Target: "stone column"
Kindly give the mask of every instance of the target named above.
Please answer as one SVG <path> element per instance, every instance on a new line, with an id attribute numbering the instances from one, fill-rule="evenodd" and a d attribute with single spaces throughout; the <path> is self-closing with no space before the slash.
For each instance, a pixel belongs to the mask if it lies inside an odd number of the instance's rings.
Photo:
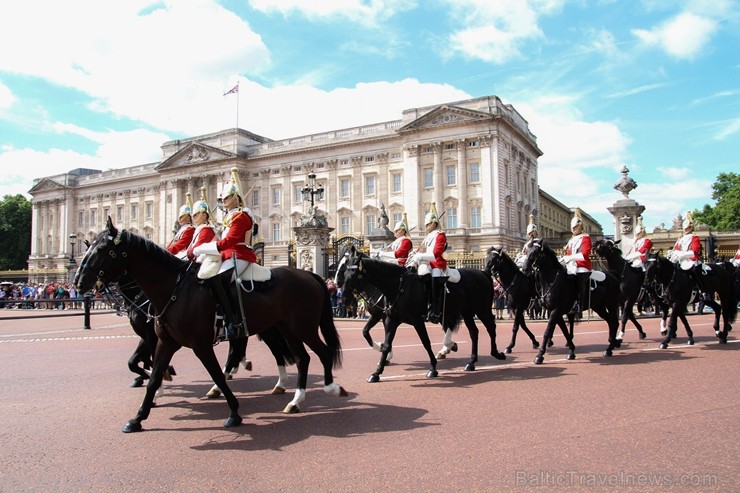
<path id="1" fill-rule="evenodd" d="M 327 274 L 323 260 L 323 251 L 328 244 L 330 239 L 330 233 L 335 229 L 328 227 L 327 218 L 320 214 L 317 207 L 315 207 L 302 217 L 300 226 L 292 228 L 295 234 L 296 244 L 296 267 L 299 269 L 308 270 L 315 273 L 325 279 Z"/>
<path id="2" fill-rule="evenodd" d="M 433 171 L 434 197 L 432 201 L 436 203 L 437 210 L 440 215 L 445 211 L 444 196 L 445 179 L 442 164 L 442 152 L 443 146 L 441 142 L 432 142 L 433 156 Z"/>
<path id="3" fill-rule="evenodd" d="M 637 183 L 628 175 L 629 169 L 625 166 L 621 169 L 622 177 L 613 187 L 623 193 L 623 198 L 615 202 L 612 207 L 607 208 L 614 218 L 614 237 L 615 241 L 622 240 L 619 245 L 623 253 L 627 253 L 633 245 L 635 240 L 635 234 L 634 230 L 639 217 L 646 208 L 634 200 L 629 198 L 629 194 L 633 189 L 637 187 Z"/>
<path id="4" fill-rule="evenodd" d="M 467 228 L 469 223 L 469 206 L 467 196 L 468 185 L 467 180 L 466 144 L 464 139 L 455 141 L 457 153 L 458 185 L 459 200 L 458 207 L 459 228 Z"/>

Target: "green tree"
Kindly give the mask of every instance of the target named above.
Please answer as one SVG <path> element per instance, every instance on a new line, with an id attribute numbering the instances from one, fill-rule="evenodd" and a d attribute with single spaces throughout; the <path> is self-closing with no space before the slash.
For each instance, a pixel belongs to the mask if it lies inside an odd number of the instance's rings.
<path id="1" fill-rule="evenodd" d="M 27 269 L 27 263 L 30 252 L 30 248 L 32 221 L 32 203 L 21 194 L 15 196 L 7 195 L 0 201 L 0 270 L 8 270 Z"/>
<path id="2" fill-rule="evenodd" d="M 695 219 L 708 226 L 710 229 L 719 231 L 740 230 L 740 174 L 736 173 L 720 173 L 712 186 L 713 190 L 712 197 L 715 202 L 715 207 L 705 204 L 701 211 L 695 210 L 693 214 Z"/>

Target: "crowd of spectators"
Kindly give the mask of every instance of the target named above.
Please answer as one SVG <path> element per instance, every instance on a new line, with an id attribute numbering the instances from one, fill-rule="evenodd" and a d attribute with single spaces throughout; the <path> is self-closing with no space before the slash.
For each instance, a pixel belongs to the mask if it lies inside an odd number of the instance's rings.
<path id="1" fill-rule="evenodd" d="M 41 284 L 25 283 L 14 283 L 5 281 L 0 283 L 0 308 L 11 309 L 52 309 L 56 310 L 75 309 L 82 309 L 84 298 L 79 296 L 74 286 L 67 282 L 57 282 Z M 92 299 L 91 309 L 102 308 L 107 305 L 101 294 Z"/>

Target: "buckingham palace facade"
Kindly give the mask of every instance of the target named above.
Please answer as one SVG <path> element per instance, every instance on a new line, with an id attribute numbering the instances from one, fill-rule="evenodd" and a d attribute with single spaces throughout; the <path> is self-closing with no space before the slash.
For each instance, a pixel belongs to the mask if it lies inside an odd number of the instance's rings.
<path id="1" fill-rule="evenodd" d="M 376 228 L 383 209 L 392 225 L 406 212 L 413 241 L 418 244 L 424 232 L 423 216 L 435 202 L 452 252 L 479 252 L 495 244 L 514 250 L 522 244 L 529 215 L 539 216 L 538 159 L 542 154 L 526 120 L 511 106 L 492 96 L 404 110 L 397 120 L 273 141 L 240 128 L 163 143 L 160 162 L 107 171 L 77 169 L 65 174 L 36 179 L 32 188 L 32 248 L 29 260 L 29 277 L 37 279 L 66 267 L 70 257 L 81 257 L 81 241 L 91 238 L 104 227 L 108 215 L 114 223 L 164 246 L 170 240 L 179 207 L 185 203 L 187 192 L 198 201 L 202 186 L 212 207 L 233 166 L 238 168 L 244 199 L 260 227 L 258 240 L 264 242 L 264 263 L 268 266 L 288 265 L 288 245 L 293 239 L 293 230 L 307 209 L 301 192 L 313 172 L 326 193 L 315 204 L 327 218 L 334 235 L 366 235 Z"/>

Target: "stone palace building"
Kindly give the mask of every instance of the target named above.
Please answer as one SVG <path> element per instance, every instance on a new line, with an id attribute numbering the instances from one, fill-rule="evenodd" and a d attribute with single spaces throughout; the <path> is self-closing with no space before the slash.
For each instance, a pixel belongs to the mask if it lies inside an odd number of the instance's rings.
<path id="1" fill-rule="evenodd" d="M 302 193 L 310 173 L 316 174 L 316 184 L 326 191 L 314 202 L 336 235 L 369 235 L 378 225 L 382 210 L 386 211 L 391 228 L 406 212 L 414 243 L 419 244 L 424 232 L 423 216 L 435 202 L 452 253 L 482 252 L 492 245 L 501 245 L 511 250 L 521 247 L 530 213 L 540 226 L 541 196 L 538 183 L 538 159 L 542 154 L 525 118 L 494 95 L 467 100 L 404 110 L 401 119 L 274 141 L 239 128 L 163 143 L 161 161 L 121 169 L 104 171 L 80 169 L 36 180 L 31 190 L 33 209 L 29 280 L 40 281 L 61 279 L 83 252 L 82 242 L 102 230 L 109 215 L 115 224 L 164 246 L 171 238 L 179 207 L 185 203 L 187 192 L 197 201 L 203 186 L 213 208 L 222 186 L 228 181 L 231 167 L 238 168 L 245 201 L 259 225 L 258 241 L 265 243 L 261 258 L 266 266 L 288 265 L 293 231 L 308 208 Z M 549 218 L 558 217 L 558 223 L 548 219 L 548 236 L 569 235 L 569 221 L 573 211 L 545 194 Z M 601 234 L 601 226 L 585 214 L 592 232 Z"/>

